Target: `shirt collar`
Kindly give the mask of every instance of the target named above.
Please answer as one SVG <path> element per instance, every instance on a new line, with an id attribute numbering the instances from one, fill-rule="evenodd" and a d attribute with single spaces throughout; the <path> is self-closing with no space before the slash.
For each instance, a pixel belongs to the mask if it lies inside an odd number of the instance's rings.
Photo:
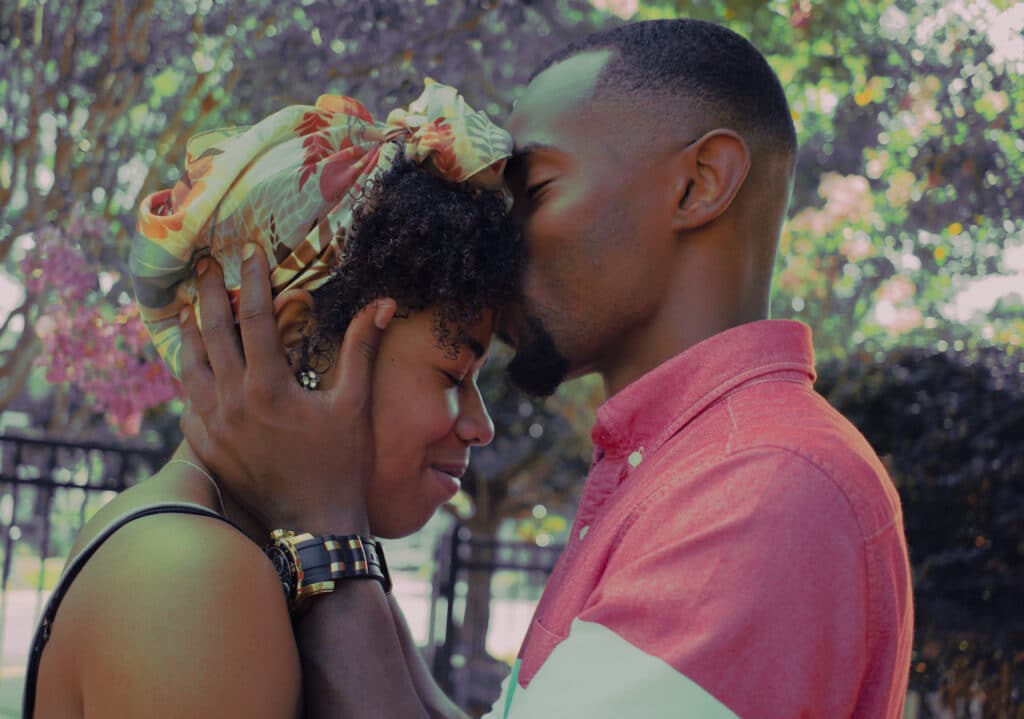
<path id="1" fill-rule="evenodd" d="M 638 450 L 654 451 L 668 438 L 708 406 L 739 386 L 764 375 L 782 372 L 797 372 L 812 384 L 816 377 L 810 327 L 802 323 L 790 320 L 761 320 L 733 327 L 704 340 L 661 364 L 624 388 L 601 405 L 596 412 L 597 420 L 592 431 L 592 439 L 600 454 L 614 456 Z"/>

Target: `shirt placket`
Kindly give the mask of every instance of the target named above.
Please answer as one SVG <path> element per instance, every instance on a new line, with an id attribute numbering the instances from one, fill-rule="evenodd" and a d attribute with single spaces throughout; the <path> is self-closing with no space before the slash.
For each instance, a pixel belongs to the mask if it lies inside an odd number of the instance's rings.
<path id="1" fill-rule="evenodd" d="M 572 530 L 571 541 L 572 546 L 583 541 L 590 527 L 611 495 L 624 478 L 626 471 L 626 466 L 622 457 L 617 454 L 608 455 L 602 447 L 595 450 L 595 460 L 590 472 L 590 480 L 582 497 Z"/>

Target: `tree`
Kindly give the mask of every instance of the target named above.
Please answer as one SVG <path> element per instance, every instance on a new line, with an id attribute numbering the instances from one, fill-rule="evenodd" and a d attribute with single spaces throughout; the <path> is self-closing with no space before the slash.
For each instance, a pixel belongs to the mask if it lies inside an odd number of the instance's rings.
<path id="1" fill-rule="evenodd" d="M 1024 455 L 1017 438 L 1024 435 L 1024 353 L 1018 348 L 982 347 L 972 351 L 938 353 L 924 348 L 898 348 L 877 359 L 868 354 L 823 363 L 816 388 L 861 430 L 886 463 L 901 497 L 914 580 L 915 628 L 911 686 L 926 696 L 933 708 L 980 703 L 986 717 L 1014 716 L 1013 698 L 1024 683 L 1020 662 L 1024 645 L 1024 622 L 1019 609 L 1024 587 Z"/>
<path id="2" fill-rule="evenodd" d="M 470 101 L 500 119 L 534 64 L 556 44 L 619 20 L 595 7 L 632 19 L 687 16 L 728 23 L 763 48 L 782 77 L 793 105 L 802 147 L 791 218 L 782 240 L 772 312 L 811 323 L 822 356 L 842 356 L 852 345 L 880 351 L 897 343 L 950 344 L 966 333 L 943 316 L 943 305 L 963 279 L 1000 270 L 1001 250 L 1021 236 L 1022 101 L 1021 54 L 1002 33 L 1022 22 L 1013 6 L 972 0 L 958 13 L 947 0 L 869 4 L 854 2 L 715 0 L 708 2 L 566 2 L 383 0 L 374 3 L 304 2 L 300 8 L 259 0 L 242 3 L 78 0 L 69 4 L 19 1 L 0 9 L 0 58 L 6 71 L 0 82 L 0 260 L 9 268 L 29 249 L 41 227 L 65 224 L 75 202 L 110 223 L 110 234 L 80 249 L 116 279 L 108 294 L 115 299 L 128 289 L 122 267 L 138 197 L 177 178 L 184 141 L 195 131 L 222 124 L 250 122 L 286 102 L 308 102 L 323 90 L 357 95 L 373 108 L 390 108 L 414 95 L 424 73 L 461 86 Z M 35 331 L 41 297 L 29 292 L 0 329 L 0 408 L 21 393 L 41 346 Z M 1002 313 L 981 328 L 987 341 L 1015 342 L 1024 334 L 1021 316 Z"/>
<path id="3" fill-rule="evenodd" d="M 0 143 L 0 262 L 8 271 L 36 249 L 37 235 L 46 227 L 66 227 L 73 205 L 109 224 L 109 232 L 98 238 L 68 238 L 89 262 L 103 267 L 114 284 L 103 293 L 122 306 L 130 304 L 131 291 L 124 269 L 136 205 L 142 196 L 177 179 L 183 165 L 185 141 L 197 131 L 227 124 L 247 124 L 288 103 L 311 103 L 323 92 L 354 95 L 378 113 L 404 103 L 418 95 L 425 74 L 460 87 L 471 104 L 497 117 L 504 113 L 533 63 L 519 58 L 544 56 L 547 44 L 586 30 L 595 11 L 580 0 L 563 2 L 383 0 L 371 3 L 329 2 L 278 3 L 262 0 L 240 3 L 156 0 L 76 0 L 62 4 L 15 0 L 0 7 Z M 0 326 L 0 409 L 22 394 L 41 348 L 35 327 L 47 298 L 29 290 Z M 67 417 L 56 416 L 53 429 L 66 425 Z M 69 387 L 57 386 L 56 401 Z"/>

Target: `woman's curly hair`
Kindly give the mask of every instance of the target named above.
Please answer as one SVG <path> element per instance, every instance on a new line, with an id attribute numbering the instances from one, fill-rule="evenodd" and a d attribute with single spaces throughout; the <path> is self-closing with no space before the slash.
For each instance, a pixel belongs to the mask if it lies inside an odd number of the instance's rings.
<path id="1" fill-rule="evenodd" d="M 485 310 L 496 310 L 514 299 L 523 259 L 522 236 L 508 214 L 502 193 L 445 180 L 410 161 L 401 160 L 366 187 L 364 199 L 355 206 L 352 225 L 343 240 L 341 258 L 329 281 L 313 292 L 315 325 L 304 352 L 318 370 L 324 371 L 354 315 L 373 300 L 386 296 L 395 299 L 401 313 L 435 307 L 434 329 L 440 346 L 448 352 L 458 352 L 458 330 L 477 322 Z"/>

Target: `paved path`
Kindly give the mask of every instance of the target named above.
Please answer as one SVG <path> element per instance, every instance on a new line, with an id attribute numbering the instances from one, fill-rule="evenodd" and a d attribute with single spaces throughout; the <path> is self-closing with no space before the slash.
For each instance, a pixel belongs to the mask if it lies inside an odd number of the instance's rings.
<path id="1" fill-rule="evenodd" d="M 23 679 L 21 676 L 13 678 L 3 678 L 0 682 L 0 716 L 4 719 L 13 718 L 18 719 L 21 715 L 21 710 Z"/>
<path id="2" fill-rule="evenodd" d="M 35 628 L 36 619 L 49 595 L 49 591 L 39 594 L 32 590 L 10 590 L 0 594 L 0 607 L 3 611 L 0 621 L 0 717 L 20 717 L 21 702 L 25 668 L 29 649 Z"/>

